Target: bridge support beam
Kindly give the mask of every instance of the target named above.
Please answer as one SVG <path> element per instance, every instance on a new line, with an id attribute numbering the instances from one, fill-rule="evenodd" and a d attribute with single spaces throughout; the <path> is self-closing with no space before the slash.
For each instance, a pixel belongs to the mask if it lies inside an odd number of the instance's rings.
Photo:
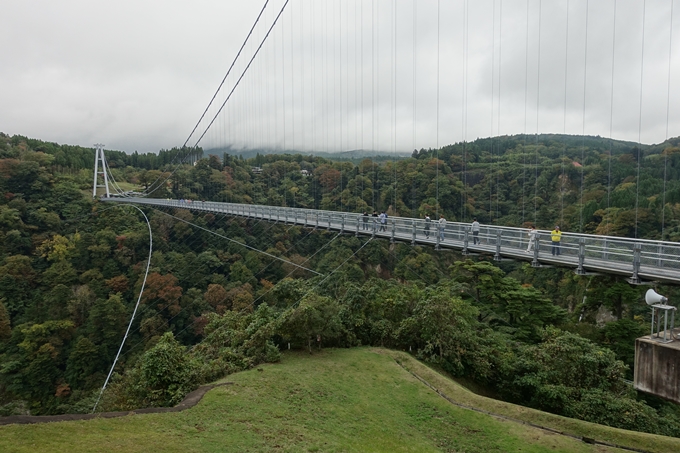
<path id="1" fill-rule="evenodd" d="M 412 235 L 411 246 L 415 246 L 416 242 L 416 224 L 415 220 L 412 220 Z"/>
<path id="2" fill-rule="evenodd" d="M 468 227 L 465 227 L 464 230 L 463 246 L 462 253 L 463 256 L 466 256 L 470 254 L 468 249 L 469 243 L 469 231 Z"/>
<path id="3" fill-rule="evenodd" d="M 534 239 L 534 243 L 533 258 L 531 264 L 532 268 L 540 268 L 541 264 L 538 259 L 540 246 L 540 234 L 536 232 Z"/>
<path id="4" fill-rule="evenodd" d="M 639 277 L 639 274 L 641 262 L 641 258 L 642 244 L 640 243 L 635 243 L 633 246 L 633 274 L 627 281 L 631 284 L 638 285 L 643 283 Z"/>
<path id="5" fill-rule="evenodd" d="M 579 238 L 578 261 L 578 266 L 575 272 L 578 275 L 585 275 L 587 274 L 584 268 L 585 254 L 585 238 Z"/>
<path id="6" fill-rule="evenodd" d="M 500 261 L 502 260 L 501 253 L 501 232 L 499 229 L 496 234 L 496 251 L 494 255 L 494 261 Z"/>
<path id="7" fill-rule="evenodd" d="M 361 217 L 357 217 L 356 229 L 355 236 L 356 237 L 360 236 L 359 235 L 359 226 L 360 228 Z"/>
<path id="8" fill-rule="evenodd" d="M 395 219 L 393 217 L 392 222 L 391 235 L 390 239 L 390 243 L 394 244 L 395 242 L 396 223 Z"/>

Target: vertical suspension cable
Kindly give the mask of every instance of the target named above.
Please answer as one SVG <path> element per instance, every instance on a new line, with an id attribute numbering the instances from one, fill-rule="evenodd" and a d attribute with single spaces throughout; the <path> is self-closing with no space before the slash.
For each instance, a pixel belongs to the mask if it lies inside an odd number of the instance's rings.
<path id="1" fill-rule="evenodd" d="M 436 102 L 436 211 L 435 218 L 439 219 L 439 210 L 440 206 L 439 201 L 439 135 L 440 95 L 440 0 L 437 0 L 437 82 L 436 93 L 437 97 Z"/>
<path id="2" fill-rule="evenodd" d="M 286 153 L 286 117 L 287 113 L 286 108 L 286 95 L 285 58 L 285 36 L 284 27 L 285 21 L 281 21 L 281 44 L 282 42 L 281 51 L 282 83 L 282 107 L 283 113 L 282 117 L 283 123 L 283 152 Z"/>
<path id="3" fill-rule="evenodd" d="M 272 146 L 274 149 L 278 148 L 279 132 L 278 128 L 279 114 L 278 89 L 277 59 L 278 49 L 275 40 L 274 44 L 273 49 L 274 60 L 273 71 L 274 95 L 273 93 L 274 103 L 274 140 Z"/>
<path id="4" fill-rule="evenodd" d="M 585 182 L 584 180 L 585 158 L 585 134 L 586 112 L 587 74 L 587 62 L 588 38 L 589 1 L 586 1 L 585 33 L 584 54 L 584 77 L 582 121 L 582 139 L 581 164 L 581 178 L 580 201 L 580 219 L 579 232 L 583 234 L 583 223 L 584 205 L 583 201 L 584 195 L 584 186 Z"/>
<path id="5" fill-rule="evenodd" d="M 312 72 L 311 100 L 312 106 L 312 150 L 315 154 L 317 150 L 317 116 L 316 93 L 317 88 L 316 81 L 317 83 L 316 70 L 316 54 L 317 56 L 316 45 L 317 40 L 313 38 L 316 34 L 316 30 L 315 26 L 317 25 L 315 2 L 311 1 L 309 2 L 310 10 L 311 31 L 310 34 L 311 38 L 312 56 L 311 60 Z"/>
<path id="6" fill-rule="evenodd" d="M 464 203 L 464 215 L 463 220 L 467 219 L 467 205 L 468 201 L 467 194 L 467 131 L 468 123 L 467 118 L 468 108 L 467 104 L 468 100 L 468 67 L 469 23 L 468 17 L 469 13 L 469 7 L 468 0 L 464 0 L 464 9 L 463 20 L 464 24 L 463 28 L 464 32 L 464 69 L 463 98 L 463 116 L 462 121 L 464 122 L 463 129 L 463 143 L 464 165 L 464 192 L 465 196 Z"/>
<path id="7" fill-rule="evenodd" d="M 358 12 L 358 0 L 354 0 L 354 92 L 355 96 L 353 110 L 355 125 L 355 149 L 359 149 L 359 129 L 358 118 L 359 120 L 358 107 L 359 104 L 358 99 L 359 88 L 358 77 L 358 67 L 359 67 L 357 59 L 359 54 L 357 48 L 359 44 L 358 33 L 357 29 L 358 29 L 357 21 L 359 17 Z"/>
<path id="8" fill-rule="evenodd" d="M 567 0 L 567 11 L 565 33 L 565 72 L 564 85 L 563 116 L 563 133 L 565 142 L 562 148 L 561 165 L 562 175 L 560 187 L 560 224 L 564 229 L 564 194 L 566 177 L 565 168 L 565 158 L 567 145 L 566 138 L 567 101 L 568 64 L 569 34 L 569 10 L 570 2 Z"/>
<path id="9" fill-rule="evenodd" d="M 522 203 L 522 226 L 525 222 L 526 194 L 526 168 L 527 164 L 526 161 L 527 139 L 527 117 L 528 95 L 528 57 L 529 35 L 529 0 L 526 0 L 526 25 L 525 48 L 525 77 L 524 98 L 525 102 L 524 111 L 524 132 L 523 167 Z"/>
<path id="10" fill-rule="evenodd" d="M 612 55 L 611 89 L 610 96 L 610 119 L 609 142 L 608 171 L 607 207 L 605 224 L 606 226 L 606 234 L 610 235 L 610 220 L 611 214 L 610 210 L 611 206 L 611 176 L 612 154 L 613 130 L 614 85 L 615 65 L 616 35 L 616 2 L 614 2 L 613 19 L 613 32 Z"/>
<path id="11" fill-rule="evenodd" d="M 300 110 L 301 124 L 301 135 L 300 146 L 301 150 L 306 149 L 305 134 L 305 89 L 305 66 L 304 68 L 305 52 L 304 23 L 304 1 L 300 0 L 299 5 L 299 16 L 300 22 L 299 26 L 300 46 L 301 51 L 300 60 L 300 66 L 301 70 L 300 77 L 300 85 L 301 89 L 300 94 L 300 100 L 301 106 Z M 294 207 L 295 205 L 295 199 L 293 199 Z"/>
<path id="12" fill-rule="evenodd" d="M 642 26 L 641 60 L 640 96 L 639 97 L 639 112 L 638 135 L 638 152 L 637 161 L 636 192 L 635 221 L 635 238 L 638 238 L 638 223 L 639 217 L 638 213 L 639 207 L 640 170 L 643 157 L 643 153 L 641 143 L 642 106 L 643 95 L 644 55 L 645 31 L 646 0 L 643 3 Z"/>
<path id="13" fill-rule="evenodd" d="M 338 55 L 335 55 L 334 61 L 338 61 L 339 57 L 339 63 L 336 74 L 339 81 L 338 85 L 338 94 L 336 99 L 339 100 L 340 109 L 338 114 L 340 127 L 339 135 L 340 137 L 340 153 L 344 152 L 343 132 L 344 134 L 345 125 L 343 122 L 343 103 L 342 92 L 343 88 L 342 71 L 343 62 L 342 29 L 342 1 L 338 1 L 338 24 L 337 28 L 338 50 Z M 340 188 L 339 197 L 340 211 L 344 212 L 343 197 L 343 167 L 342 156 L 339 161 L 340 169 Z"/>
<path id="14" fill-rule="evenodd" d="M 465 55 L 465 21 L 466 3 L 464 0 L 462 3 L 463 8 L 461 33 L 462 37 L 461 42 L 462 46 L 461 53 L 463 61 L 461 67 L 462 68 L 461 75 L 462 80 L 461 89 L 461 130 L 462 156 L 463 166 L 461 176 L 461 181 L 463 185 L 463 190 L 461 194 L 461 208 L 460 206 L 461 217 L 460 221 L 465 222 L 467 218 L 466 212 L 467 190 L 466 184 L 467 164 L 466 154 L 465 131 L 464 107 L 465 101 L 465 86 L 466 82 L 465 73 L 465 63 L 464 59 Z"/>
<path id="15" fill-rule="evenodd" d="M 489 139 L 491 146 L 490 171 L 489 178 L 489 216 L 491 220 L 493 224 L 493 207 L 492 203 L 493 197 L 493 185 L 494 163 L 495 156 L 494 153 L 494 120 L 495 88 L 494 77 L 496 60 L 495 51 L 496 6 L 496 0 L 493 1 L 492 26 L 492 56 L 491 75 L 490 79 L 491 83 L 491 96 L 490 135 Z"/>
<path id="16" fill-rule="evenodd" d="M 360 22 L 361 22 L 360 27 L 361 53 L 360 55 L 362 72 L 361 70 L 361 131 L 361 146 L 362 152 L 364 149 L 364 113 L 365 109 L 364 102 L 365 98 L 364 93 L 364 75 L 363 71 L 364 61 L 364 20 L 363 22 L 364 13 L 363 2 L 361 5 Z M 362 201 L 363 199 L 363 166 L 362 168 Z"/>
<path id="17" fill-rule="evenodd" d="M 345 89 L 346 105 L 345 116 L 346 124 L 345 128 L 346 134 L 345 146 L 348 151 L 350 149 L 349 140 L 350 130 L 349 121 L 349 104 L 350 106 L 349 99 L 350 101 L 349 92 L 350 94 L 349 85 L 349 57 L 350 53 L 349 44 L 349 3 L 346 3 L 345 9 L 346 13 L 345 28 L 345 39 L 346 37 L 345 46 L 346 51 L 345 72 Z"/>
<path id="18" fill-rule="evenodd" d="M 535 160 L 535 173 L 534 196 L 534 224 L 537 224 L 537 220 L 538 182 L 538 167 L 539 155 L 538 151 L 539 137 L 539 122 L 540 114 L 539 116 L 540 98 L 540 74 L 541 52 L 541 32 L 542 10 L 542 0 L 539 0 L 538 25 L 538 51 L 537 58 L 538 62 L 537 67 L 537 89 L 536 112 L 536 137 Z"/>
<path id="19" fill-rule="evenodd" d="M 412 129 L 412 148 L 416 151 L 416 135 L 417 105 L 416 101 L 417 89 L 417 62 L 416 58 L 417 30 L 417 4 L 416 0 L 412 0 L 412 68 Z M 417 213 L 416 209 L 416 195 L 415 193 L 416 181 L 415 177 L 412 182 L 413 191 L 412 198 L 412 217 L 416 217 Z"/>
<path id="20" fill-rule="evenodd" d="M 499 202 L 499 185 L 501 152 L 500 143 L 501 111 L 501 88 L 502 50 L 502 29 L 503 7 L 503 1 L 500 0 L 499 7 L 499 40 L 498 85 L 498 114 L 497 137 L 498 162 L 496 176 L 496 219 L 500 219 Z"/>
<path id="21" fill-rule="evenodd" d="M 375 153 L 375 131 L 376 127 L 375 108 L 375 39 L 376 30 L 375 7 L 375 0 L 371 0 L 371 19 L 372 23 L 371 38 L 371 86 L 372 110 L 372 152 Z M 372 164 L 373 176 L 372 180 L 373 188 L 372 194 L 373 202 L 373 211 L 377 210 L 376 206 L 377 178 L 376 172 L 375 155 L 372 159 Z"/>
<path id="22" fill-rule="evenodd" d="M 323 3 L 324 7 L 324 21 L 325 23 L 323 37 L 324 35 L 324 75 L 325 87 L 324 94 L 326 110 L 325 127 L 326 127 L 325 140 L 325 152 L 331 152 L 331 104 L 332 94 L 331 81 L 331 74 L 333 74 L 330 61 L 331 57 L 330 48 L 331 50 L 331 44 L 330 39 L 332 35 L 329 23 L 329 11 L 332 6 L 332 2 L 328 1 Z M 331 195 L 330 190 L 327 195 Z"/>
<path id="23" fill-rule="evenodd" d="M 295 97 L 296 99 L 295 90 L 295 47 L 294 36 L 293 7 L 291 4 L 290 13 L 290 18 L 291 24 L 290 29 L 291 51 L 291 111 L 292 115 L 291 124 L 291 149 L 293 153 L 296 149 L 295 122 Z M 285 202 L 285 191 L 284 193 L 284 204 Z"/>
<path id="24" fill-rule="evenodd" d="M 395 159 L 393 167 L 394 178 L 393 199 L 393 210 L 395 217 L 397 214 L 397 191 L 398 187 L 397 176 L 396 131 L 396 122 L 397 108 L 396 104 L 397 96 L 397 4 L 396 0 L 393 0 L 393 81 L 393 147 L 394 159 Z"/>
<path id="25" fill-rule="evenodd" d="M 667 86 L 667 98 L 666 121 L 665 141 L 668 141 L 669 129 L 670 96 L 672 50 L 673 24 L 674 0 L 670 0 L 671 6 L 670 18 L 669 47 L 668 83 Z M 663 185 L 662 208 L 662 218 L 661 241 L 665 240 L 665 210 L 667 175 L 668 153 L 664 149 L 664 178 Z"/>

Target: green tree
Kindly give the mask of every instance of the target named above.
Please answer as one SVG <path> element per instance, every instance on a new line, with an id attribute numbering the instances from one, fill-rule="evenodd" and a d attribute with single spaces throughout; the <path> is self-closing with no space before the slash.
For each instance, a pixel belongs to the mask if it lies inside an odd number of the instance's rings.
<path id="1" fill-rule="evenodd" d="M 4 303 L 4 299 L 0 298 L 0 342 L 7 340 L 11 337 L 11 324 L 8 312 L 6 308 Z"/>
<path id="2" fill-rule="evenodd" d="M 322 342 L 329 342 L 339 337 L 342 327 L 339 316 L 340 307 L 337 301 L 329 297 L 320 296 L 314 292 L 305 296 L 299 304 L 283 313 L 281 319 L 280 331 L 285 337 L 289 338 L 294 342 L 306 344 L 311 354 L 312 350 L 312 343 L 317 340 L 320 348 Z"/>
<path id="3" fill-rule="evenodd" d="M 3 365 L 0 369 L 0 381 L 8 391 L 20 398 L 30 401 L 32 413 L 37 414 L 53 413 L 56 409 L 56 403 L 55 396 L 58 386 L 63 383 L 63 373 L 65 362 L 65 347 L 72 335 L 74 327 L 72 321 L 48 321 L 41 324 L 25 324 L 15 327 L 8 350 L 0 361 Z"/>
<path id="4" fill-rule="evenodd" d="M 622 398 L 630 397 L 630 391 L 623 379 L 626 367 L 623 362 L 619 361 L 611 350 L 599 347 L 590 341 L 574 334 L 551 328 L 545 331 L 543 341 L 539 344 L 520 347 L 516 366 L 513 372 L 514 377 L 509 380 L 503 391 L 520 401 L 542 410 L 565 415 L 572 413 L 575 404 L 583 399 L 590 392 L 597 390 Z"/>
<path id="5" fill-rule="evenodd" d="M 418 349 L 419 354 L 428 360 L 441 364 L 449 370 L 458 374 L 463 373 L 462 357 L 471 344 L 477 321 L 478 310 L 469 303 L 451 294 L 450 288 L 440 286 L 427 290 L 423 298 L 415 307 L 413 315 L 403 321 L 400 330 L 400 336 L 404 342 L 410 340 L 414 342 Z"/>

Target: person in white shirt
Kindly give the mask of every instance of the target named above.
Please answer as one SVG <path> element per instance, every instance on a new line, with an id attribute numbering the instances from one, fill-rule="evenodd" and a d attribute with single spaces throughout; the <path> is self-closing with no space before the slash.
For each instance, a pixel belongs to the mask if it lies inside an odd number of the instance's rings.
<path id="1" fill-rule="evenodd" d="M 380 224 L 380 231 L 386 231 L 387 219 L 387 215 L 384 211 L 380 214 L 379 218 Z"/>
<path id="2" fill-rule="evenodd" d="M 440 215 L 439 224 L 439 228 L 440 240 L 442 241 L 445 239 L 444 234 L 446 226 L 446 220 L 443 215 Z"/>
<path id="3" fill-rule="evenodd" d="M 479 237 L 480 225 L 476 218 L 474 218 L 471 226 L 473 237 L 473 245 L 475 245 L 479 243 Z"/>
<path id="4" fill-rule="evenodd" d="M 529 243 L 526 252 L 529 253 L 533 250 L 533 246 L 534 244 L 537 231 L 535 227 L 535 226 L 532 225 L 528 233 L 529 241 Z"/>

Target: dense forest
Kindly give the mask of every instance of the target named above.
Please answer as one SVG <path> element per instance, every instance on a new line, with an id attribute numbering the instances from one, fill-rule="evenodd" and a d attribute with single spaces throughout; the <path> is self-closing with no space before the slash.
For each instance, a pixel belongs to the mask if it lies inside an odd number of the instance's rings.
<path id="1" fill-rule="evenodd" d="M 558 414 L 629 429 L 680 436 L 680 411 L 676 405 L 634 392 L 630 384 L 634 339 L 647 331 L 649 313 L 640 296 L 646 290 L 609 276 L 578 276 L 568 269 L 535 269 L 523 264 L 462 257 L 454 253 L 273 223 L 178 210 L 146 209 L 153 233 L 151 266 L 126 346 L 98 411 L 175 404 L 197 385 L 261 363 L 278 361 L 282 349 L 376 345 L 407 350 L 486 394 Z M 348 161 L 296 154 L 257 155 L 247 159 L 228 154 L 203 156 L 203 150 L 169 150 L 154 154 L 106 152 L 114 177 L 125 189 L 153 190 L 151 196 L 311 207 L 345 211 L 386 210 L 392 215 L 419 216 L 440 210 L 448 219 L 521 226 L 536 222 L 539 229 L 560 222 L 566 230 L 632 236 L 647 237 L 680 240 L 680 139 L 645 147 L 596 137 L 541 136 L 502 137 L 414 152 L 410 158 Z M 91 198 L 94 150 L 0 134 L 0 332 L 0 416 L 20 413 L 47 414 L 91 411 L 126 330 L 144 279 L 149 245 L 147 225 L 134 207 L 105 204 Z M 675 287 L 658 287 L 672 302 L 680 293 Z M 318 276 L 295 265 L 315 270 Z"/>

